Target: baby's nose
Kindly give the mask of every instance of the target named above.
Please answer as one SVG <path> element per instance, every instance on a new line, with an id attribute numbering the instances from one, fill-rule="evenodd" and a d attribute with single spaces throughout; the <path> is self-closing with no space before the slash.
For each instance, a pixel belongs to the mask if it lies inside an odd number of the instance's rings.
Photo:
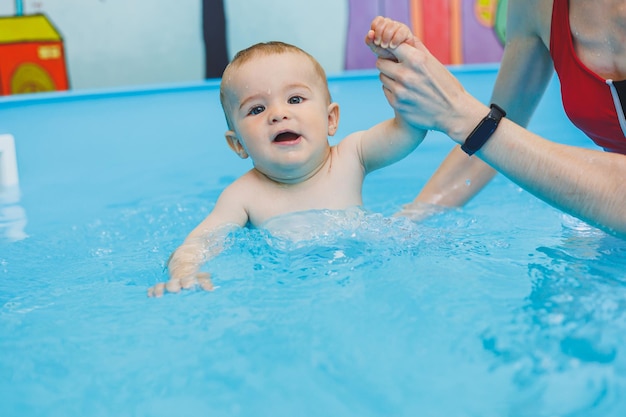
<path id="1" fill-rule="evenodd" d="M 289 114 L 287 108 L 286 110 L 286 106 L 277 106 L 272 108 L 270 115 L 270 120 L 272 123 L 276 123 L 289 118 Z"/>

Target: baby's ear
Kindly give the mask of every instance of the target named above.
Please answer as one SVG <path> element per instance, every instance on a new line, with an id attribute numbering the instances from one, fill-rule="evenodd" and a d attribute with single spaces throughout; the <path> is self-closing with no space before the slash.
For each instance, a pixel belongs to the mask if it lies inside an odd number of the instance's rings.
<path id="1" fill-rule="evenodd" d="M 336 103 L 331 103 L 328 108 L 328 136 L 334 136 L 337 131 L 339 122 L 339 116 L 340 114 L 339 109 L 339 105 Z"/>
<path id="2" fill-rule="evenodd" d="M 230 130 L 225 133 L 225 137 L 229 146 L 240 158 L 245 159 L 249 157 L 249 156 L 242 143 L 234 131 Z"/>

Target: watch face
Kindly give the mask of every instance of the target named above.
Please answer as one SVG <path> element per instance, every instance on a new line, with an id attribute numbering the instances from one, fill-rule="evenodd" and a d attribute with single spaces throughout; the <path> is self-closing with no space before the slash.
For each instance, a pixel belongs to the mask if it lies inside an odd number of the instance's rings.
<path id="1" fill-rule="evenodd" d="M 496 119 L 486 118 L 481 122 L 477 128 L 474 133 L 469 139 L 473 139 L 475 136 L 475 141 L 480 142 L 481 146 L 491 135 L 495 130 L 498 124 Z"/>
<path id="2" fill-rule="evenodd" d="M 505 111 L 497 105 L 492 103 L 490 107 L 490 111 L 487 116 L 483 119 L 481 121 L 468 137 L 461 147 L 461 149 L 469 155 L 471 155 L 480 149 L 493 133 L 497 127 L 502 117 L 506 115 Z"/>
<path id="3" fill-rule="evenodd" d="M 470 134 L 461 148 L 467 153 L 471 155 L 480 149 L 493 133 L 498 125 L 499 120 L 493 119 L 495 118 L 485 117 L 479 124 L 471 134 Z"/>

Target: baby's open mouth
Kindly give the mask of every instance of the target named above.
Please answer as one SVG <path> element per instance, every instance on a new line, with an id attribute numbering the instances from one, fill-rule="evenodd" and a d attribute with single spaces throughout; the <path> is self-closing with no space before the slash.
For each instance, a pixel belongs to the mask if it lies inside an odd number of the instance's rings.
<path id="1" fill-rule="evenodd" d="M 300 135 L 296 133 L 292 132 L 285 132 L 278 135 L 274 138 L 274 142 L 285 142 L 294 141 L 300 137 Z"/>

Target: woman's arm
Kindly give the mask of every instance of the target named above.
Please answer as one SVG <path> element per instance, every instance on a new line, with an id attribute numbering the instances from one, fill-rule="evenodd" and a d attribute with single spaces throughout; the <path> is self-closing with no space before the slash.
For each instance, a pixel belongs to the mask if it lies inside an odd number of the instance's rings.
<path id="1" fill-rule="evenodd" d="M 506 46 L 492 95 L 491 100 L 507 111 L 507 117 L 521 126 L 527 125 L 543 94 L 553 72 L 553 66 L 549 51 L 541 34 L 545 32 L 540 25 L 549 24 L 549 18 L 546 22 L 538 14 L 543 12 L 535 0 L 511 0 L 508 5 Z M 447 206 L 462 206 L 482 190 L 495 174 L 495 170 L 478 158 L 470 158 L 456 145 L 415 199 L 413 203 L 423 203 Z M 410 204 L 407 209 L 412 209 Z"/>
<path id="2" fill-rule="evenodd" d="M 503 119 L 493 135 L 477 155 L 486 162 L 513 181 L 539 198 L 612 234 L 626 237 L 626 156 L 562 145 L 541 138 L 509 120 Z M 405 120 L 417 127 L 442 131 L 460 144 L 489 111 L 488 107 L 467 93 L 457 79 L 420 43 L 414 47 L 404 44 L 394 50 L 398 63 L 388 60 L 379 60 L 377 64 L 385 89 L 392 92 L 386 96 L 395 110 L 403 115 Z"/>
<path id="3" fill-rule="evenodd" d="M 481 158 L 523 188 L 548 203 L 612 234 L 626 238 L 626 156 L 617 154 L 565 145 L 549 141 L 534 134 L 508 120 L 504 119 L 493 135 L 478 153 Z M 465 125 L 468 132 L 473 128 L 470 117 Z M 464 140 L 457 136 L 454 140 L 461 144 Z M 485 114 L 489 109 L 483 108 Z"/>

